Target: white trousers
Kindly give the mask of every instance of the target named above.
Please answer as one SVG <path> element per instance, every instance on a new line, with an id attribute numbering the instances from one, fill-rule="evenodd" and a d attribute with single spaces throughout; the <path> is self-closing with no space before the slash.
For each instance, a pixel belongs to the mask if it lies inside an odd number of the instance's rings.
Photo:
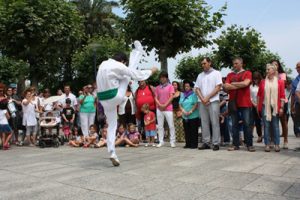
<path id="1" fill-rule="evenodd" d="M 82 113 L 81 111 L 80 116 L 80 121 L 82 132 L 84 136 L 87 136 L 89 132 L 89 129 L 90 125 L 94 124 L 95 120 L 95 113 Z"/>
<path id="2" fill-rule="evenodd" d="M 175 134 L 175 130 L 173 118 L 173 111 L 160 111 L 158 108 L 157 111 L 157 115 L 158 127 L 159 143 L 163 144 L 164 142 L 164 121 L 165 117 L 168 124 L 170 132 L 170 142 L 171 144 L 175 144 L 176 138 Z"/>
<path id="3" fill-rule="evenodd" d="M 107 142 L 108 152 L 111 154 L 115 153 L 115 144 L 117 125 L 118 116 L 117 111 L 117 106 L 122 103 L 123 100 L 129 83 L 129 79 L 124 78 L 124 79 L 120 81 L 120 87 L 119 85 L 117 96 L 112 99 L 101 101 L 100 101 L 104 109 L 104 112 L 106 116 L 106 120 L 108 125 L 107 134 Z"/>

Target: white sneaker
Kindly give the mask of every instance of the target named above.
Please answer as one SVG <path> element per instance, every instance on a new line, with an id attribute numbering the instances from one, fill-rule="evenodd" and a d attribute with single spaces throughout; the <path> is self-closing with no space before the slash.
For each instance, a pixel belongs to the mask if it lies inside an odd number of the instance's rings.
<path id="1" fill-rule="evenodd" d="M 115 166 L 119 166 L 120 165 L 120 161 L 118 159 L 117 155 L 114 153 L 112 153 L 110 159 L 114 167 Z"/>
<path id="2" fill-rule="evenodd" d="M 171 143 L 171 148 L 175 148 L 176 147 L 175 143 Z"/>
<path id="3" fill-rule="evenodd" d="M 145 144 L 145 147 L 148 147 L 148 144 Z"/>
<path id="4" fill-rule="evenodd" d="M 165 144 L 161 143 L 160 143 L 155 147 L 159 148 L 163 146 Z"/>
<path id="5" fill-rule="evenodd" d="M 156 147 L 156 145 L 154 144 L 152 144 L 152 147 Z"/>

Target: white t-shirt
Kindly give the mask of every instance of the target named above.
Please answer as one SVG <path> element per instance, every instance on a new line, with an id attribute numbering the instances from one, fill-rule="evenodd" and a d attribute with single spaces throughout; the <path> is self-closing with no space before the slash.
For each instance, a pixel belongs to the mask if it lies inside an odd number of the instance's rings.
<path id="1" fill-rule="evenodd" d="M 222 77 L 220 72 L 214 69 L 212 69 L 208 72 L 203 72 L 198 75 L 196 82 L 195 87 L 200 89 L 201 93 L 204 98 L 208 96 L 214 90 L 217 85 L 221 85 L 222 83 Z M 216 94 L 216 95 L 210 98 L 210 102 L 216 101 L 218 100 L 219 102 L 219 93 Z"/>
<path id="2" fill-rule="evenodd" d="M 35 104 L 31 102 L 27 105 L 24 105 L 24 103 L 28 100 L 24 99 L 22 102 L 23 118 L 23 125 L 26 126 L 33 126 L 37 125 L 37 122 L 35 110 Z"/>
<path id="3" fill-rule="evenodd" d="M 76 96 L 74 94 L 70 93 L 69 93 L 68 97 L 64 92 L 64 94 L 62 94 L 62 100 L 61 98 L 60 102 L 63 106 L 64 108 L 66 104 L 66 99 L 70 98 L 69 99 L 71 100 L 71 106 L 74 110 L 76 105 L 77 106 L 78 104 Z"/>
<path id="4" fill-rule="evenodd" d="M 53 103 L 49 104 L 46 104 L 44 103 L 46 99 L 45 98 L 41 98 L 40 100 L 40 104 L 44 109 L 45 111 L 49 111 L 53 110 Z"/>
<path id="5" fill-rule="evenodd" d="M 0 125 L 7 125 L 8 123 L 7 117 L 6 116 L 7 110 L 6 109 L 4 110 L 0 109 Z"/>
<path id="6" fill-rule="evenodd" d="M 259 87 L 256 85 L 253 86 L 251 83 L 250 87 L 250 91 L 251 99 L 252 103 L 257 104 L 257 95 Z"/>

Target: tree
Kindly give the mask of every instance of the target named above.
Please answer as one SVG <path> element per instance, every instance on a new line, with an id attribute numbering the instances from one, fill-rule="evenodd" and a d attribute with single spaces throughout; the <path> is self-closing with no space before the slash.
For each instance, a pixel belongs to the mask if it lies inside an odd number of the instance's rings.
<path id="1" fill-rule="evenodd" d="M 127 14 L 125 20 L 125 31 L 128 40 L 140 40 L 148 52 L 154 48 L 161 63 L 161 69 L 167 72 L 167 58 L 171 57 L 175 57 L 178 53 L 190 51 L 192 47 L 198 48 L 205 47 L 212 43 L 208 36 L 210 33 L 215 31 L 224 24 L 222 19 L 226 8 L 226 5 L 222 7 L 219 11 L 212 13 L 210 12 L 211 8 L 202 0 L 160 0 L 156 1 L 140 0 L 122 0 L 121 2 Z"/>
<path id="2" fill-rule="evenodd" d="M 44 80 L 46 76 L 51 76 L 58 73 L 66 59 L 72 52 L 75 48 L 74 47 L 80 44 L 80 39 L 82 36 L 82 21 L 75 7 L 70 3 L 63 0 L 9 0 L 11 1 L 0 0 L 0 50 L 3 54 L 12 58 L 19 59 L 29 63 L 29 77 L 32 81 L 33 85 L 37 86 L 40 81 Z"/>
<path id="3" fill-rule="evenodd" d="M 214 40 L 215 44 L 219 47 L 212 52 L 216 55 L 216 59 L 222 67 L 232 67 L 232 59 L 235 57 L 242 57 L 244 61 L 245 67 L 250 70 L 254 65 L 258 57 L 261 53 L 265 51 L 266 46 L 264 41 L 261 36 L 261 34 L 254 29 L 249 27 L 243 28 L 236 25 L 232 25 L 222 32 L 220 36 Z"/>
<path id="4" fill-rule="evenodd" d="M 117 34 L 116 31 L 115 27 L 118 22 L 119 18 L 119 17 L 115 15 L 112 11 L 112 8 L 117 7 L 120 5 L 116 2 L 112 1 L 100 0 L 72 0 L 72 2 L 76 5 L 79 12 L 83 17 L 84 19 L 85 35 L 89 38 L 99 35 L 107 34 L 111 36 L 115 36 Z"/>
<path id="5" fill-rule="evenodd" d="M 19 60 L 17 61 L 4 56 L 0 56 L 0 78 L 1 82 L 7 84 L 7 85 L 11 83 L 21 83 L 20 79 L 23 79 L 28 76 L 28 71 L 29 67 L 28 64 L 21 60 Z"/>
<path id="6" fill-rule="evenodd" d="M 266 48 L 265 42 L 262 37 L 260 33 L 254 29 L 250 27 L 243 28 L 242 26 L 232 25 L 222 32 L 220 36 L 213 41 L 219 47 L 212 52 L 215 54 L 215 61 L 219 66 L 224 67 L 232 67 L 232 59 L 236 57 L 240 57 L 244 59 L 245 69 L 251 70 L 252 72 L 257 71 L 264 75 L 265 75 L 265 67 L 271 60 L 276 59 L 282 62 L 280 56 L 277 54 L 272 52 Z"/>
<path id="7" fill-rule="evenodd" d="M 120 38 L 117 39 L 106 36 L 99 36 L 98 38 L 94 38 L 90 40 L 88 45 L 74 55 L 72 64 L 75 70 L 75 83 L 80 85 L 73 85 L 73 88 L 78 88 L 85 84 L 92 83 L 95 79 L 95 70 L 94 68 L 96 64 L 96 71 L 101 62 L 110 58 L 116 53 L 121 51 L 128 52 L 128 47 L 126 44 L 124 39 Z"/>
<path id="8" fill-rule="evenodd" d="M 200 63 L 205 57 L 210 57 L 212 60 L 214 65 L 214 59 L 215 61 L 214 55 L 207 53 L 209 54 L 199 55 L 196 57 L 192 57 L 190 56 L 186 57 L 179 61 L 178 65 L 176 67 L 175 72 L 175 76 L 180 79 L 183 80 L 196 81 L 197 78 L 199 74 L 203 71 L 201 66 Z M 217 66 L 217 65 L 212 66 L 217 69 L 219 69 Z"/>

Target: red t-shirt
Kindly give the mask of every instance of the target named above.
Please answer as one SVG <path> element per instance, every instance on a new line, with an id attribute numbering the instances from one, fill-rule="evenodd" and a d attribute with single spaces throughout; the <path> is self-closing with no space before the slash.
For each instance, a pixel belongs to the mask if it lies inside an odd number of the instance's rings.
<path id="1" fill-rule="evenodd" d="M 144 89 L 139 88 L 136 92 L 136 105 L 137 109 L 136 114 L 136 116 L 139 120 L 141 117 L 141 109 L 144 104 L 149 104 L 150 110 L 154 110 L 153 111 L 156 109 L 154 95 L 152 91 L 151 90 L 150 86 L 147 85 Z"/>
<path id="2" fill-rule="evenodd" d="M 156 124 L 155 120 L 153 119 L 155 119 L 155 115 L 154 112 L 150 111 L 149 113 L 144 116 L 144 121 L 151 121 L 153 120 L 155 121 L 151 123 L 149 125 L 145 126 L 145 130 L 147 131 L 151 131 L 156 130 Z"/>
<path id="3" fill-rule="evenodd" d="M 229 100 L 231 100 L 236 99 L 237 105 L 237 107 L 252 107 L 252 104 L 250 94 L 250 83 L 247 87 L 236 90 L 230 90 L 229 93 Z M 238 73 L 232 72 L 228 74 L 226 79 L 226 83 L 239 82 L 241 82 L 245 80 L 246 79 L 252 80 L 252 73 L 249 71 L 245 71 Z"/>

